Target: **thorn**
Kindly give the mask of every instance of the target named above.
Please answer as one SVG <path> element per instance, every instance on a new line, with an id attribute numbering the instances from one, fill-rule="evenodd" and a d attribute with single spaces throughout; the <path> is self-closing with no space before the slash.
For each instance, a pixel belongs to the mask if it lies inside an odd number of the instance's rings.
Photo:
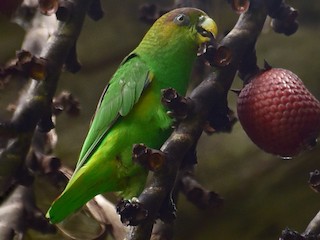
<path id="1" fill-rule="evenodd" d="M 230 91 L 234 93 L 238 96 L 240 93 L 242 89 L 230 89 Z"/>
<path id="2" fill-rule="evenodd" d="M 272 67 L 264 58 L 264 70 L 268 70 L 272 69 Z"/>

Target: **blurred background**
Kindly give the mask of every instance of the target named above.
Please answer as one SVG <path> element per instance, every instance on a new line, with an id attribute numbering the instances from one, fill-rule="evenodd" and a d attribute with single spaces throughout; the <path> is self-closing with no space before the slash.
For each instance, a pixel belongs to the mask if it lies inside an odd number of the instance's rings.
<path id="1" fill-rule="evenodd" d="M 265 240 L 278 239 L 282 230 L 288 227 L 302 232 L 320 208 L 320 195 L 312 191 L 308 185 L 309 173 L 320 167 L 320 145 L 311 151 L 305 152 L 291 160 L 283 160 L 275 156 L 265 153 L 254 145 L 243 131 L 239 123 L 236 123 L 231 134 L 202 135 L 198 145 L 198 165 L 196 172 L 198 180 L 206 187 L 219 193 L 225 200 L 222 208 L 203 211 L 196 208 L 182 196 L 178 204 L 178 216 L 175 226 L 175 239 L 190 239 L 203 240 L 216 239 L 231 240 L 235 239 L 252 240 Z M 64 72 L 59 83 L 57 94 L 66 89 L 79 99 L 81 106 L 81 115 L 72 119 L 64 114 L 58 117 L 56 127 L 59 139 L 55 153 L 67 166 L 74 167 L 92 115 L 104 87 L 121 61 L 141 40 L 149 25 L 139 20 L 139 7 L 145 3 L 155 3 L 163 7 L 171 5 L 172 1 L 124 0 L 120 4 L 115 1 L 104 1 L 105 16 L 102 20 L 95 22 L 87 18 L 77 45 L 79 58 L 83 66 L 82 70 L 76 74 Z M 320 100 L 320 2 L 316 0 L 302 1 L 286 1 L 299 10 L 300 27 L 296 33 L 289 37 L 275 33 L 266 25 L 257 42 L 258 65 L 262 66 L 265 59 L 274 67 L 286 68 L 296 73 L 315 96 Z M 20 47 L 24 37 L 24 32 L 20 27 L 0 16 L 0 63 L 4 63 L 11 59 Z M 209 15 L 216 20 L 221 34 L 231 30 L 238 17 L 224 0 L 217 0 L 211 2 Z M 21 90 L 21 85 L 13 81 L 4 89 L 0 89 L 0 120 L 8 118 L 11 114 L 5 110 L 7 105 L 15 100 Z M 53 187 L 44 183 L 37 183 L 38 188 L 36 192 L 38 205 L 45 211 L 58 193 Z M 61 236 L 43 235 L 31 230 L 28 234 L 28 239 L 61 239 Z M 236 94 L 229 93 L 229 107 L 235 111 Z M 241 85 L 240 80 L 236 78 L 233 87 L 238 89 Z"/>

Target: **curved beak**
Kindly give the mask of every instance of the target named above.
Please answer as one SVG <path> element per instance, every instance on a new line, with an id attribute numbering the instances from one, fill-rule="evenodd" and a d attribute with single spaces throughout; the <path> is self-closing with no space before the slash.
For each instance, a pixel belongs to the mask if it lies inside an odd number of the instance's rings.
<path id="1" fill-rule="evenodd" d="M 199 41 L 200 44 L 204 43 L 209 42 L 216 38 L 217 34 L 218 31 L 217 26 L 213 19 L 209 18 L 211 17 L 205 16 L 204 15 L 199 18 L 199 23 L 197 27 L 197 29 Z"/>

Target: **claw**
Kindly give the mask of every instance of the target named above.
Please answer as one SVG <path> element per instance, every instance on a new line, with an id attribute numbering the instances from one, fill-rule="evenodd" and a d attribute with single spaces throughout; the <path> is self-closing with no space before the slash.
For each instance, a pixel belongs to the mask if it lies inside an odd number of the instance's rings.
<path id="1" fill-rule="evenodd" d="M 162 89 L 162 97 L 161 101 L 165 107 L 169 108 L 168 115 L 171 117 L 176 119 L 177 121 L 185 119 L 188 115 L 190 108 L 190 100 L 184 97 L 180 96 L 176 90 L 172 88 Z"/>

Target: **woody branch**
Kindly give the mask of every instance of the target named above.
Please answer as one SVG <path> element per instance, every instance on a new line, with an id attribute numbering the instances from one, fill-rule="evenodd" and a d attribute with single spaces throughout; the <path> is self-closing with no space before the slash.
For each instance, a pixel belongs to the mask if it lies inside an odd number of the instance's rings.
<path id="1" fill-rule="evenodd" d="M 165 220 L 161 215 L 163 210 L 163 206 L 169 206 L 174 212 L 174 207 L 167 202 L 171 200 L 171 193 L 179 172 L 180 168 L 189 149 L 196 144 L 203 130 L 207 120 L 213 119 L 220 114 L 221 108 L 227 115 L 227 102 L 226 97 L 238 69 L 242 62 L 245 62 L 247 57 L 254 53 L 254 47 L 268 14 L 273 17 L 278 24 L 274 24 L 275 31 L 284 33 L 288 35 L 293 33 L 297 28 L 295 18 L 290 18 L 290 24 L 281 24 L 288 19 L 280 14 L 280 9 L 287 9 L 281 12 L 291 13 L 294 9 L 287 6 L 284 2 L 274 1 L 252 0 L 250 3 L 250 8 L 245 13 L 241 14 L 237 23 L 227 36 L 222 39 L 215 54 L 219 59 L 211 59 L 212 63 L 218 61 L 222 66 L 224 61 L 228 61 L 227 66 L 218 69 L 216 75 L 211 75 L 204 80 L 190 95 L 192 109 L 186 118 L 180 122 L 170 137 L 164 144 L 161 149 L 164 155 L 164 163 L 162 167 L 154 172 L 150 182 L 137 200 L 142 210 L 136 212 L 140 219 L 135 219 L 134 216 L 128 216 L 127 220 L 137 224 L 136 220 L 140 220 L 142 224 L 132 227 L 127 237 L 129 239 L 149 239 L 151 235 L 152 230 L 155 220 L 159 218 Z M 290 30 L 286 29 L 283 25 L 295 25 Z M 256 66 L 254 62 L 252 71 L 254 71 Z M 141 219 L 141 213 L 145 213 L 145 216 Z M 279 29 L 280 25 L 284 28 Z M 124 206 L 123 212 L 126 212 Z M 231 59 L 227 59 L 231 55 Z M 130 208 L 130 204 L 126 205 Z"/>

